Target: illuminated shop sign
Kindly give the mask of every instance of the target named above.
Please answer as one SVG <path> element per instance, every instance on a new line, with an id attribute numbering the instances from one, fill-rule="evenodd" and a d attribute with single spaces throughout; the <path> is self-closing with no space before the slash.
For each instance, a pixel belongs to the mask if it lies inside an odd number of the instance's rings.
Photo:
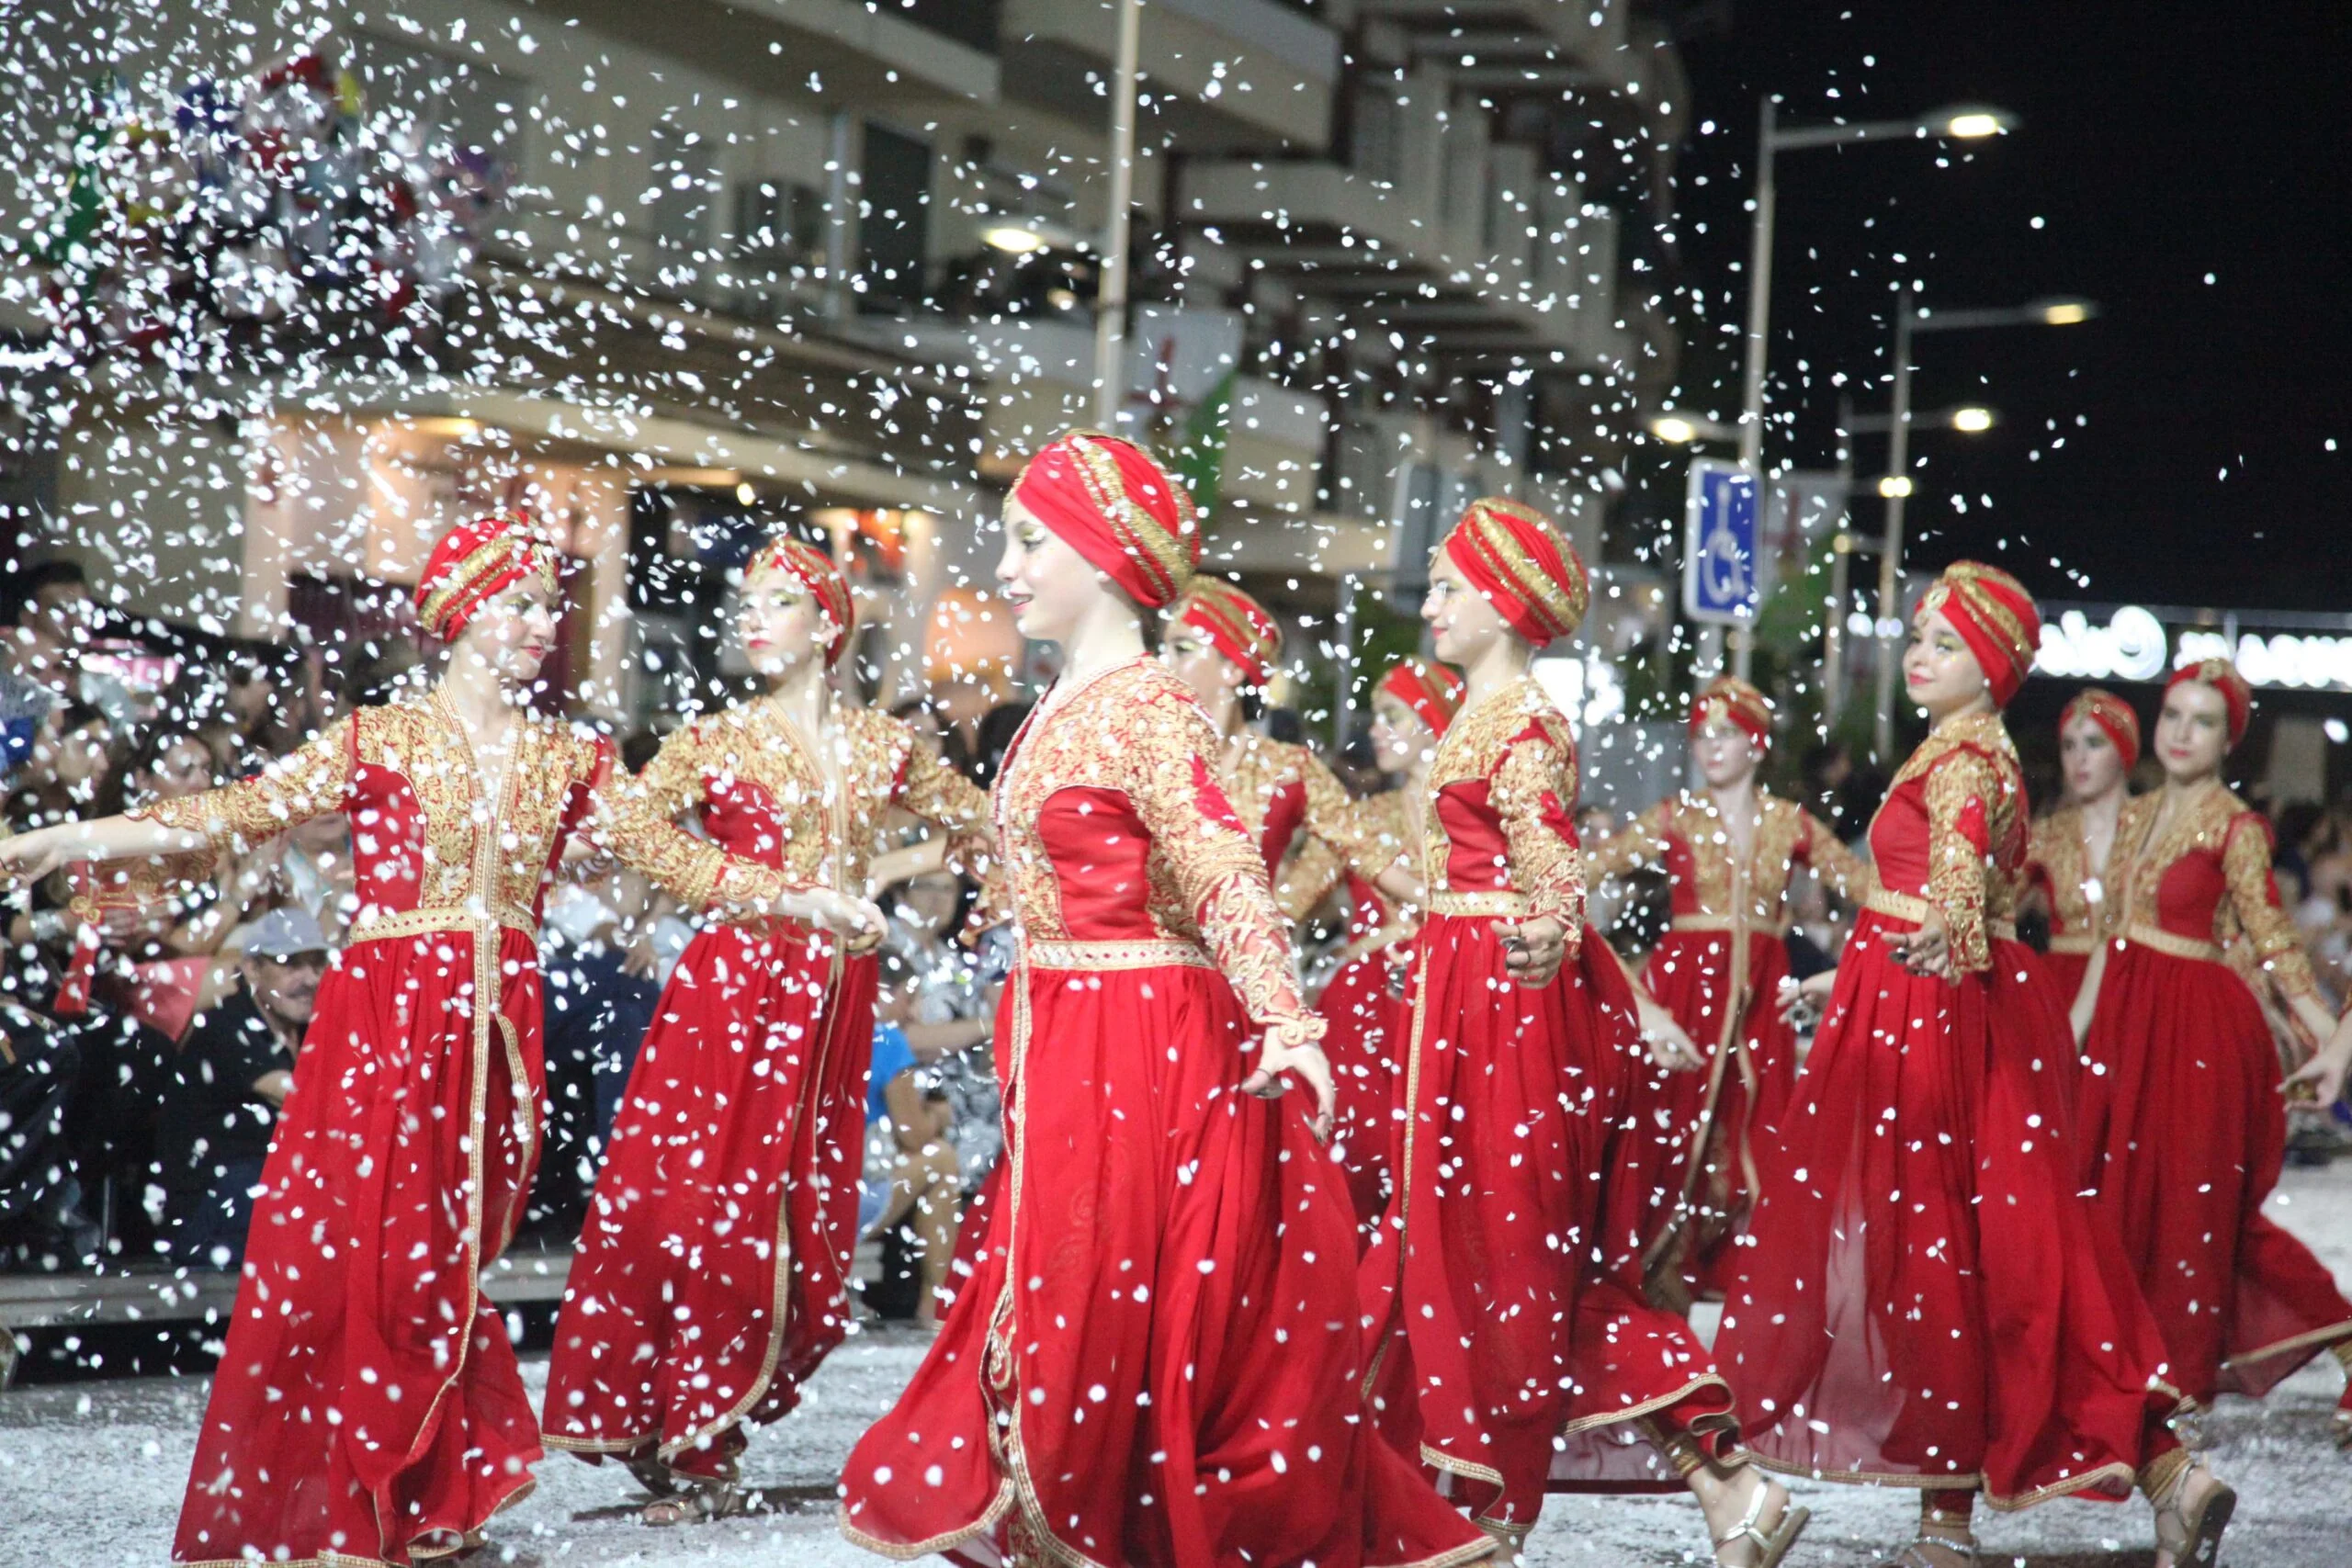
<path id="1" fill-rule="evenodd" d="M 2153 682 L 2174 668 L 2212 657 L 2229 657 L 2252 686 L 2320 690 L 2352 689 L 2352 636 L 2292 632 L 2261 633 L 2241 630 L 2234 635 L 2210 626 L 2184 626 L 2173 633 L 2154 613 L 2138 605 L 2117 607 L 2101 625 L 2081 610 L 2068 609 L 2045 621 L 2034 672 L 2057 678 Z"/>

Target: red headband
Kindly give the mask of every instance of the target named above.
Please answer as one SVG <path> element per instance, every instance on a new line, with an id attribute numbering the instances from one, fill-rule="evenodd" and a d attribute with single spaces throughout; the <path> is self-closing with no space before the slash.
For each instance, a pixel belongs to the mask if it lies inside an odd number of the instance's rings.
<path id="1" fill-rule="evenodd" d="M 2015 578 L 1995 567 L 1963 559 L 1946 569 L 1924 595 L 1915 616 L 1941 612 L 1966 643 L 1985 677 L 1996 706 L 2005 706 L 2023 684 L 2038 651 L 2041 625 L 2037 609 L 2030 594 Z"/>
<path id="2" fill-rule="evenodd" d="M 1239 668 L 1251 686 L 1264 687 L 1270 681 L 1282 647 L 1281 630 L 1270 614 L 1249 594 L 1219 579 L 1203 578 L 1194 580 L 1176 606 L 1173 621 L 1201 632 L 1227 659 Z"/>
<path id="3" fill-rule="evenodd" d="M 1038 451 L 1023 468 L 1011 496 L 1147 609 L 1170 604 L 1187 585 L 1199 560 L 1201 541 L 1191 499 L 1155 460 L 1126 440 L 1082 429 L 1065 433 Z"/>
<path id="4" fill-rule="evenodd" d="M 1695 736 L 1715 719 L 1724 719 L 1745 731 L 1758 749 L 1770 749 L 1772 738 L 1772 710 L 1770 701 L 1756 685 L 1734 676 L 1723 675 L 1711 680 L 1692 700 L 1688 717 L 1689 731 Z"/>
<path id="5" fill-rule="evenodd" d="M 1376 689 L 1405 704 L 1436 736 L 1442 737 L 1461 705 L 1464 691 L 1464 678 L 1448 666 L 1408 658 L 1390 668 Z"/>
<path id="6" fill-rule="evenodd" d="M 550 544 L 518 519 L 492 516 L 449 529 L 435 544 L 420 576 L 414 597 L 421 624 L 428 634 L 444 642 L 456 640 L 484 602 L 527 575 L 541 574 L 551 592 L 557 585 L 556 552 Z"/>
<path id="7" fill-rule="evenodd" d="M 1473 502 L 1442 546 L 1446 555 L 1521 637 L 1540 647 L 1573 634 L 1583 619 L 1589 601 L 1589 578 L 1580 558 L 1541 513 L 1508 499 L 1490 497 Z"/>
<path id="8" fill-rule="evenodd" d="M 2250 721 L 2252 703 L 2251 687 L 2228 658 L 2211 658 L 2177 668 L 2166 682 L 2165 692 L 2182 683 L 2194 682 L 2211 686 L 2222 695 L 2227 708 L 2229 745 L 2233 749 L 2243 739 Z"/>
<path id="9" fill-rule="evenodd" d="M 827 665 L 835 664 L 848 647 L 855 626 L 854 602 L 848 585 L 832 558 L 812 546 L 788 537 L 778 537 L 755 556 L 743 573 L 746 587 L 770 573 L 783 573 L 802 585 L 831 622 L 831 631 L 824 649 Z"/>
<path id="10" fill-rule="evenodd" d="M 2097 724 L 2118 751 L 2127 771 L 2135 765 L 2141 752 L 2142 738 L 2138 716 L 2131 705 L 2113 694 L 2099 688 L 2086 688 L 2070 700 L 2062 712 L 2059 728 L 2062 733 L 2078 719 L 2086 718 Z"/>

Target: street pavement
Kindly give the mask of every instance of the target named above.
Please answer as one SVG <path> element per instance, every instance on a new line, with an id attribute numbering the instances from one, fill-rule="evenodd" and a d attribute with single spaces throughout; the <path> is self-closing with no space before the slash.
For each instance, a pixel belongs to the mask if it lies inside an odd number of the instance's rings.
<path id="1" fill-rule="evenodd" d="M 895 1396 L 921 1358 L 922 1341 L 889 1331 L 854 1337 L 812 1382 L 801 1410 L 755 1438 L 746 1459 L 746 1481 L 775 1490 L 785 1512 L 656 1531 L 616 1507 L 634 1492 L 623 1472 L 552 1455 L 541 1465 L 537 1493 L 494 1523 L 492 1549 L 472 1561 L 526 1568 L 675 1568 L 724 1562 L 733 1568 L 871 1568 L 882 1561 L 849 1546 L 834 1533 L 827 1495 L 854 1438 Z M 0 1568 L 116 1568 L 164 1562 L 206 1390 L 205 1379 L 98 1381 L 0 1393 Z M 2324 1356 L 2259 1403 L 2228 1398 L 2208 1423 L 2214 1466 L 2241 1490 L 2242 1501 L 2222 1559 L 2237 1568 L 2342 1568 L 2352 1563 L 2352 1461 L 2335 1452 L 2325 1436 L 2341 1374 Z M 1711 1562 L 1696 1507 L 1679 1498 L 1559 1498 L 1550 1502 L 1528 1550 L 1535 1568 L 1638 1568 Z M 1981 1521 L 1988 1564 L 2030 1568 L 2146 1568 L 2153 1539 L 2147 1509 L 2139 1504 L 2062 1503 Z M 1867 1568 L 1908 1537 L 1917 1505 L 1910 1492 L 1799 1484 L 1815 1520 L 1788 1568 Z M 2324 1170 L 2290 1171 L 2271 1212 L 2312 1244 L 2342 1280 L 2352 1285 L 2352 1160 Z M 535 1400 L 544 1389 L 544 1359 L 525 1363 Z"/>

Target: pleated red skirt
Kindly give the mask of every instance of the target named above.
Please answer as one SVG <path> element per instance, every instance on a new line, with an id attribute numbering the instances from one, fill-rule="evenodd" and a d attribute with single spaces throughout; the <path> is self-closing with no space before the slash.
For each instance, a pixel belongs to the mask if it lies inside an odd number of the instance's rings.
<path id="1" fill-rule="evenodd" d="M 1636 1217 L 1644 1207 L 1623 1192 L 1643 1164 L 1627 1151 L 1634 1082 L 1646 1061 L 1622 974 L 1588 929 L 1582 952 L 1550 986 L 1528 988 L 1510 980 L 1492 918 L 1435 915 L 1422 927 L 1412 989 L 1404 1119 L 1391 1150 L 1398 1191 L 1362 1263 L 1374 1364 L 1367 1381 L 1391 1443 L 1436 1471 L 1480 1519 L 1531 1524 L 1546 1491 L 1671 1483 L 1635 1423 L 1656 1416 L 1698 1432 L 1726 1426 L 1730 1396 L 1685 1323 L 1643 1298 Z"/>
<path id="2" fill-rule="evenodd" d="M 1717 1361 L 1738 1392 L 1742 1430 L 1758 1459 L 1777 1468 L 1831 1480 L 1982 1491 L 1996 1507 L 2019 1507 L 2061 1494 L 2126 1497 L 2156 1424 L 2177 1408 L 2160 1337 L 2115 1238 L 2077 1190 L 2079 1154 L 2069 1136 L 2072 1038 L 2049 980 L 2022 944 L 1996 940 L 1990 973 L 1951 982 L 1914 976 L 1893 962 L 1883 939 L 1913 924 L 1865 910 L 1842 960 L 1834 998 L 1784 1115 L 1716 1343 Z"/>
<path id="3" fill-rule="evenodd" d="M 1707 1065 L 1700 1071 L 1640 1070 L 1634 1078 L 1632 1152 L 1646 1163 L 1637 1184 L 1647 1210 L 1638 1220 L 1645 1248 L 1669 1247 L 1680 1258 L 1686 1286 L 1696 1293 L 1720 1293 L 1729 1279 L 1730 1247 L 1752 1206 L 1761 1167 L 1758 1145 L 1781 1118 L 1796 1077 L 1795 1035 L 1780 1018 L 1777 995 L 1788 971 L 1787 944 L 1770 932 L 1747 932 L 1747 970 L 1736 997 L 1730 932 L 1669 930 L 1654 950 L 1644 970 L 1645 986 L 1690 1037 Z M 1688 1190 L 1692 1211 L 1669 1243 L 1665 1239 Z M 1726 1055 L 1725 1014 L 1738 1009 L 1737 1034 Z"/>
<path id="4" fill-rule="evenodd" d="M 2110 952 L 2088 1037 L 2080 1099 L 2088 1187 L 2119 1234 L 2173 1359 L 2174 1381 L 2202 1404 L 2222 1392 L 2261 1395 L 2331 1343 L 2352 1338 L 2352 1308 L 2327 1267 L 2261 1211 L 2282 1169 L 2286 1131 L 2278 1056 L 2258 1003 L 2224 963 L 2175 955 L 2128 940 Z"/>
<path id="5" fill-rule="evenodd" d="M 1312 1136 L 1297 1093 L 1270 1103 L 1238 1092 L 1249 1070 L 1244 1016 L 1230 987 L 1214 968 L 1170 963 L 1139 969 L 1023 969 L 1009 982 L 999 1017 L 997 1059 L 1006 1078 L 1006 1152 L 989 1207 L 989 1235 L 933 1347 L 899 1402 L 857 1444 L 843 1471 L 842 1528 L 852 1541 L 897 1558 L 937 1551 L 965 1563 L 1087 1561 L 1109 1568 L 1383 1568 L 1470 1562 L 1489 1544 L 1378 1440 L 1364 1417 L 1351 1224 L 1339 1173 Z"/>
<path id="6" fill-rule="evenodd" d="M 1317 999 L 1316 1010 L 1329 1028 L 1322 1044 L 1333 1071 L 1338 1096 L 1332 1148 L 1346 1175 L 1347 1190 L 1362 1242 L 1368 1244 L 1371 1228 L 1388 1201 L 1391 1177 L 1387 1159 L 1395 1121 L 1400 1113 L 1403 1003 L 1389 988 L 1394 966 L 1385 949 L 1351 959 L 1334 975 Z"/>
<path id="7" fill-rule="evenodd" d="M 543 1419 L 545 1442 L 589 1459 L 653 1447 L 677 1471 L 717 1474 L 742 1444 L 742 1426 L 776 1420 L 797 1404 L 801 1385 L 848 1330 L 848 1275 L 854 1246 L 877 969 L 871 955 L 837 961 L 831 939 L 795 929 L 767 937 L 719 926 L 699 933 L 674 969 L 630 1077 L 559 1314 Z"/>
<path id="8" fill-rule="evenodd" d="M 530 1490 L 538 1434 L 500 1313 L 480 1296 L 479 1273 L 510 1241 L 537 1163 L 543 1089 L 540 985 L 533 937 L 507 928 L 478 967 L 473 934 L 458 930 L 355 942 L 324 978 L 255 1201 L 238 1296 L 205 1416 L 172 1551 L 178 1563 L 229 1563 L 258 1559 L 407 1565 L 413 1551 L 446 1550 Z M 477 974 L 495 1009 L 475 1027 Z"/>
<path id="9" fill-rule="evenodd" d="M 2071 1009 L 2079 992 L 2090 964 L 2091 953 L 2052 950 L 2040 953 L 2040 960 L 2064 1007 Z"/>

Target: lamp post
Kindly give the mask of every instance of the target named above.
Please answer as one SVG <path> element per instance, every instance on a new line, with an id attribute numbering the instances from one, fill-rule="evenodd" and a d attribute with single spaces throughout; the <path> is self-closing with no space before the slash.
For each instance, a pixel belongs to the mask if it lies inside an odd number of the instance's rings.
<path id="1" fill-rule="evenodd" d="M 1129 237 L 1138 85 L 1142 0 L 1120 0 L 1119 28 L 1113 87 L 1109 204 L 1097 303 L 1095 417 L 1098 427 L 1110 432 L 1124 397 L 1124 353 L 1128 277 Z"/>
<path id="2" fill-rule="evenodd" d="M 2018 307 L 1932 312 L 1916 305 L 1916 288 L 1905 286 L 1897 310 L 1894 346 L 1893 404 L 1889 416 L 1890 457 L 1880 489 L 1886 502 L 1884 536 L 1881 554 L 1877 616 L 1878 642 L 1873 750 L 1881 760 L 1892 754 L 1896 638 L 1887 630 L 1900 616 L 1900 585 L 1905 504 L 1912 489 L 1908 468 L 1908 436 L 1913 421 L 1910 404 L 1912 340 L 1917 333 L 2030 325 L 2071 326 L 2089 320 L 2098 313 L 2093 302 L 2072 297 L 2048 298 Z M 1972 411 L 1987 414 L 1982 429 L 1991 425 L 1988 411 Z"/>
<path id="3" fill-rule="evenodd" d="M 2007 132 L 2017 124 L 2014 115 L 1978 106 L 1954 107 L 1913 118 L 1781 129 L 1777 122 L 1777 101 L 1768 93 L 1760 103 L 1758 166 L 1752 231 L 1743 401 L 1738 432 L 1740 462 L 1762 483 L 1762 448 L 1774 231 L 1777 200 L 1776 163 L 1779 152 L 1878 141 L 1910 140 L 1974 140 Z M 1748 627 L 1740 626 L 1734 637 L 1735 671 L 1745 678 L 1749 669 L 1753 638 Z"/>

